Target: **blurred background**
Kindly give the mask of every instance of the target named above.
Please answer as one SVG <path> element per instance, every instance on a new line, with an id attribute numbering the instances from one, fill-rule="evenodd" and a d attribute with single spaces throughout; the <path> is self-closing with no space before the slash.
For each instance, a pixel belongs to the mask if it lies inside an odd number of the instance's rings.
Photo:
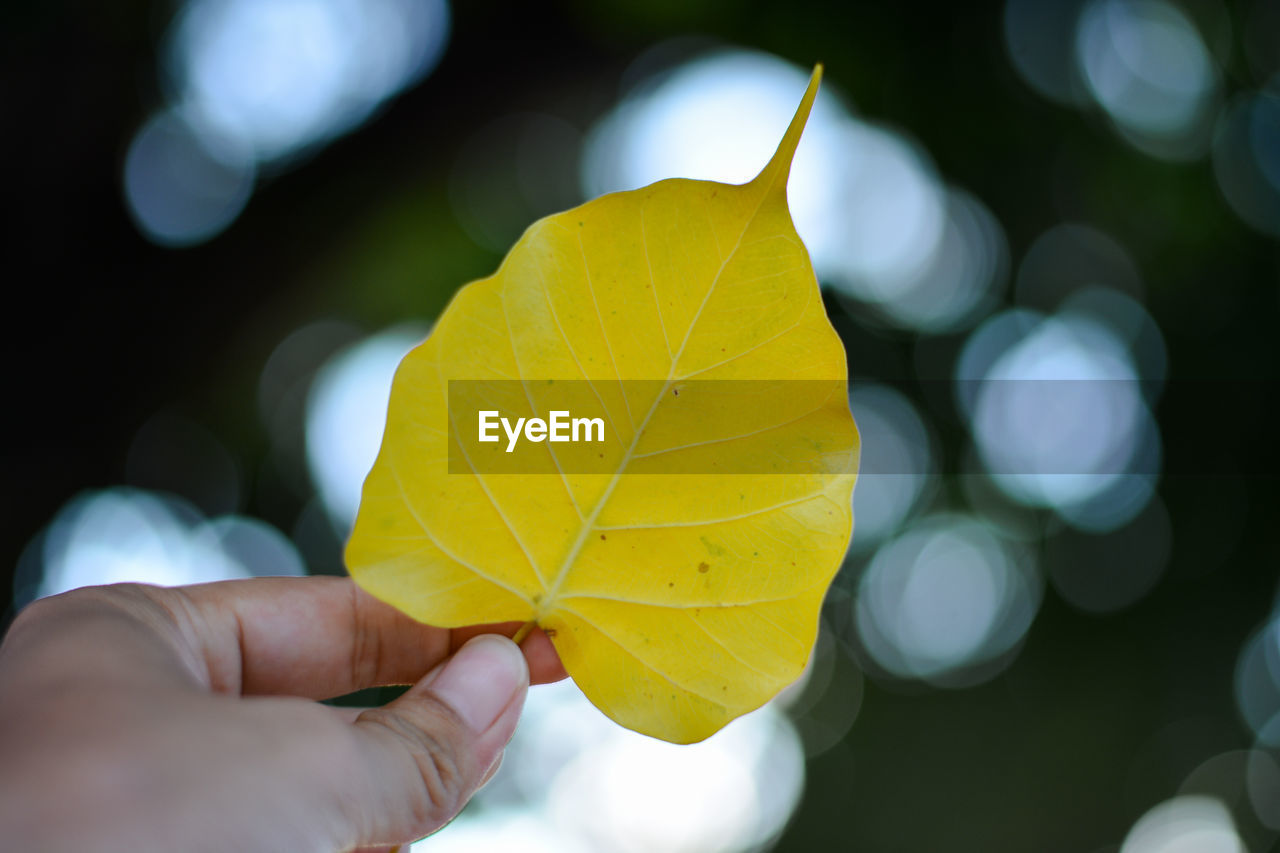
<path id="1" fill-rule="evenodd" d="M 795 162 L 789 200 L 850 359 L 851 401 L 865 441 L 853 543 L 827 603 L 817 650 L 806 677 L 777 701 L 696 747 L 672 747 L 617 729 L 567 684 L 536 689 L 501 774 L 454 824 L 419 847 L 431 851 L 751 851 L 1265 851 L 1280 839 L 1280 623 L 1276 421 L 1280 310 L 1280 0 L 1018 0 L 924 7 L 815 0 L 626 0 L 617 3 L 414 0 L 146 0 L 77 5 L 54 0 L 7 7 L 0 50 L 6 295 L 3 538 L 5 624 L 25 601 L 76 586 L 120 580 L 178 583 L 266 574 L 342 573 L 341 549 L 378 443 L 392 370 L 461 284 L 489 273 L 530 221 L 600 194 L 677 175 L 740 182 L 756 173 L 781 135 L 814 61 L 826 63 L 825 85 Z"/>

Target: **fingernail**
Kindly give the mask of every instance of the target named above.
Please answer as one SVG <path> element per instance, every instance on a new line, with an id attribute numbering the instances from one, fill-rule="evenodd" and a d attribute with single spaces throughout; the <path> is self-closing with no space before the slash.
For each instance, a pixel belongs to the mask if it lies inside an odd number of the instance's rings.
<path id="1" fill-rule="evenodd" d="M 497 773 L 502 765 L 504 756 L 504 752 L 499 752 L 494 761 L 478 786 L 477 790 L 484 788 L 493 778 Z"/>
<path id="2" fill-rule="evenodd" d="M 453 708 L 474 732 L 482 732 L 489 728 L 511 701 L 516 692 L 528 684 L 527 665 L 519 648 L 507 638 L 492 634 L 483 634 L 473 638 L 457 651 L 430 686 L 437 696 Z"/>

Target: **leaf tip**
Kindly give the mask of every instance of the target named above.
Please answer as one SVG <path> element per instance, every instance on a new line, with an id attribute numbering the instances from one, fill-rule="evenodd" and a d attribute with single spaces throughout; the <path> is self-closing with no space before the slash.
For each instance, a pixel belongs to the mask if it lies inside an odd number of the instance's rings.
<path id="1" fill-rule="evenodd" d="M 753 182 L 760 182 L 770 187 L 780 187 L 784 192 L 789 174 L 790 167 L 803 132 L 817 96 L 824 70 L 823 63 L 816 63 L 803 96 L 789 125 L 773 156 Z"/>

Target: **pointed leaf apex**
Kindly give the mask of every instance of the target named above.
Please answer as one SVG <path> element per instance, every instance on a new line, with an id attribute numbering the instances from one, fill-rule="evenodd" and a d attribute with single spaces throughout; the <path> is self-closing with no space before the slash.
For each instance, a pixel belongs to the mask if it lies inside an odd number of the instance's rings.
<path id="1" fill-rule="evenodd" d="M 784 192 L 791 164 L 817 95 L 823 73 L 823 65 L 819 62 L 815 66 L 805 92 L 793 118 L 772 158 L 752 183 L 762 183 L 771 188 L 778 187 Z"/>

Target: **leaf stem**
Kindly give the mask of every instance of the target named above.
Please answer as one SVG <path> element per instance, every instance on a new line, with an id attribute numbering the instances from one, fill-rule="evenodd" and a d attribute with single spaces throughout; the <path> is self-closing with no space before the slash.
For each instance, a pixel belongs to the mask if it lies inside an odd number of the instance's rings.
<path id="1" fill-rule="evenodd" d="M 521 626 L 512 638 L 513 642 L 519 646 L 537 624 L 537 620 L 530 620 Z"/>

